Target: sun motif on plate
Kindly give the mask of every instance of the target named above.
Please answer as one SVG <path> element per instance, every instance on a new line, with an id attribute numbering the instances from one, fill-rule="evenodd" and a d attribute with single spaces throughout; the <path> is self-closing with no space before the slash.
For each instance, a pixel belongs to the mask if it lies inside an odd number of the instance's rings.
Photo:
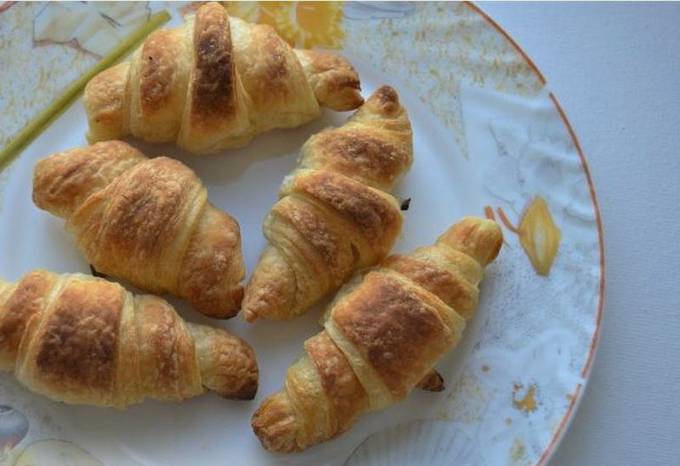
<path id="1" fill-rule="evenodd" d="M 248 21 L 272 26 L 283 39 L 293 46 L 304 48 L 319 46 L 330 48 L 340 48 L 344 39 L 343 20 L 343 2 L 264 2 L 226 2 L 226 8 L 230 14 Z"/>

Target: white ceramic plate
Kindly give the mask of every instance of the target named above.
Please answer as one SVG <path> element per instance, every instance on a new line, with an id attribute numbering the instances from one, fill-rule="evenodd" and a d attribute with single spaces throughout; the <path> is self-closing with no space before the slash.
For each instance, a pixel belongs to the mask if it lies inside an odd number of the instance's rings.
<path id="1" fill-rule="evenodd" d="M 358 68 L 365 96 L 382 83 L 394 85 L 410 113 L 415 137 L 415 163 L 396 193 L 412 200 L 396 252 L 431 243 L 437 235 L 463 215 L 505 216 L 506 243 L 497 262 L 488 269 L 477 318 L 467 329 L 463 343 L 438 365 L 448 388 L 442 393 L 417 392 L 398 406 L 366 417 L 342 437 L 297 455 L 272 455 L 261 448 L 250 427 L 250 416 L 265 396 L 280 388 L 287 368 L 301 352 L 303 340 L 317 332 L 320 309 L 290 323 L 259 322 L 251 327 L 237 318 L 219 324 L 246 339 L 256 350 L 261 375 L 258 396 L 253 402 L 226 401 L 210 394 L 178 404 L 147 402 L 123 411 L 61 405 L 25 391 L 9 374 L 0 375 L 0 404 L 10 408 L 0 409 L 0 432 L 18 432 L 5 451 L 4 463 L 140 465 L 273 465 L 277 464 L 366 465 L 454 464 L 461 465 L 544 464 L 558 443 L 584 388 L 598 335 L 604 281 L 601 225 L 587 166 L 571 128 L 540 73 L 502 31 L 472 5 L 454 4 L 347 4 L 336 22 L 345 37 L 319 38 L 320 43 L 338 47 Z M 36 208 L 31 202 L 31 178 L 34 162 L 50 153 L 85 144 L 86 119 L 81 102 L 77 102 L 0 175 L 0 276 L 11 281 L 38 267 L 61 272 L 90 272 L 60 220 Z M 347 115 L 328 112 L 319 120 L 298 129 L 263 134 L 245 149 L 202 158 L 188 156 L 173 148 L 145 145 L 132 141 L 148 155 L 174 155 L 195 170 L 207 186 L 212 203 L 236 216 L 241 226 L 248 271 L 252 269 L 264 244 L 260 223 L 274 201 L 281 179 L 293 168 L 299 148 L 307 137 L 324 127 L 342 124 Z M 548 276 L 538 275 L 519 238 L 542 237 L 552 228 L 561 230 L 561 240 Z M 172 301 L 186 319 L 208 322 L 178 301 Z M 319 7 L 318 16 L 333 15 L 333 10 Z"/>

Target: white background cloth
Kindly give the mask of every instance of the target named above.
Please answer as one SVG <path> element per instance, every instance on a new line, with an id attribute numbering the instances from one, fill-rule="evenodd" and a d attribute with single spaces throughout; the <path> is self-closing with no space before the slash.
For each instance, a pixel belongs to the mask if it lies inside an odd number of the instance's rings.
<path id="1" fill-rule="evenodd" d="M 581 142 L 591 168 L 603 218 L 605 234 L 606 283 L 605 308 L 601 342 L 587 389 L 573 423 L 551 464 L 555 466 L 610 465 L 667 466 L 680 464 L 680 4 L 608 3 L 479 3 L 519 44 L 547 78 L 548 85 L 561 102 Z"/>

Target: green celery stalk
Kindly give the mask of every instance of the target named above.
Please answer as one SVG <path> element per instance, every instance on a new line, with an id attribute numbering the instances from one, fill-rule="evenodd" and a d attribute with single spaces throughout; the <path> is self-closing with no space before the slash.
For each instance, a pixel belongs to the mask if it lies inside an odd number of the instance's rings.
<path id="1" fill-rule="evenodd" d="M 160 11 L 150 17 L 149 21 L 136 30 L 100 61 L 83 75 L 72 83 L 60 97 L 27 124 L 0 152 L 0 172 L 28 145 L 42 132 L 76 100 L 88 82 L 98 73 L 110 67 L 137 47 L 147 35 L 172 18 L 167 11 Z"/>

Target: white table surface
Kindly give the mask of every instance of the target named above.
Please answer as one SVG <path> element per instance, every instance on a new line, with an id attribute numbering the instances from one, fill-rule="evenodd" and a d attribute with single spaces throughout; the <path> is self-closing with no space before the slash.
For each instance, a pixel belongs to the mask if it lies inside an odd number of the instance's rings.
<path id="1" fill-rule="evenodd" d="M 680 464 L 680 67 L 680 4 L 564 3 L 479 3 L 520 45 L 541 70 L 566 111 L 588 157 L 601 207 L 605 232 L 606 286 L 605 311 L 600 345 L 587 390 L 573 422 L 551 464 L 555 466 L 608 465 L 670 466 Z"/>

